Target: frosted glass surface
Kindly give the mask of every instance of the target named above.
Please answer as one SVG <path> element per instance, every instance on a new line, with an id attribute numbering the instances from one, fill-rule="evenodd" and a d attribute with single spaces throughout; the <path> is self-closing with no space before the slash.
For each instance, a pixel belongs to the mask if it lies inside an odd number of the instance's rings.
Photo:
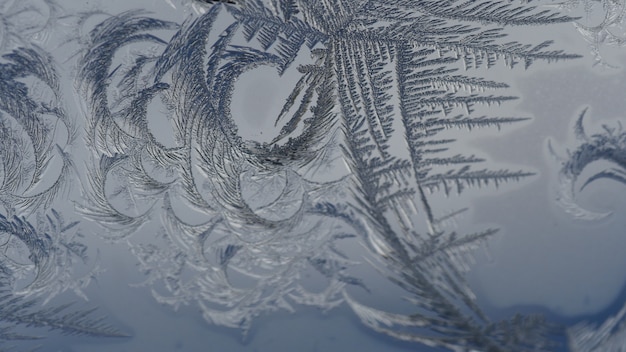
<path id="1" fill-rule="evenodd" d="M 626 133 L 621 123 L 625 109 L 624 0 L 395 0 L 158 0 L 146 1 L 0 0 L 0 350 L 14 351 L 454 351 L 623 351 L 626 345 L 625 318 Z"/>

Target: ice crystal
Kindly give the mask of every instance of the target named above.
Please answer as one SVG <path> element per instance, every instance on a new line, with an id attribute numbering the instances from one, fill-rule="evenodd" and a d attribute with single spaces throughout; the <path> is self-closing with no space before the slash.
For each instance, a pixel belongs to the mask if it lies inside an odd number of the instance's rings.
<path id="1" fill-rule="evenodd" d="M 559 177 L 560 191 L 557 199 L 558 203 L 564 210 L 577 219 L 590 221 L 605 218 L 613 212 L 598 213 L 581 207 L 576 201 L 576 196 L 591 184 L 603 179 L 619 183 L 626 184 L 626 135 L 619 120 L 615 126 L 603 123 L 601 131 L 590 135 L 585 131 L 584 123 L 588 108 L 584 108 L 576 121 L 574 129 L 577 145 L 574 150 L 569 150 L 565 156 L 559 154 L 550 147 L 552 153 L 560 163 Z M 626 306 L 600 324 L 595 324 L 583 322 L 567 329 L 570 351 L 581 352 L 604 351 L 622 351 L 626 342 L 626 331 L 624 327 L 624 316 L 626 312 Z M 604 162 L 601 169 L 589 176 L 585 171 L 592 168 L 593 164 L 600 161 Z"/>
<path id="2" fill-rule="evenodd" d="M 618 313 L 608 318 L 601 325 L 586 323 L 580 323 L 568 329 L 568 337 L 570 350 L 573 352 L 616 352 L 623 351 L 626 341 L 626 329 L 624 329 L 624 319 L 626 312 L 626 306 L 623 306 Z"/>
<path id="3" fill-rule="evenodd" d="M 589 45 L 594 59 L 594 64 L 609 67 L 614 67 L 603 58 L 601 51 L 603 46 L 623 47 L 626 43 L 625 21 L 626 9 L 626 1 L 622 0 L 567 0 L 557 2 L 557 7 L 571 12 L 583 10 L 583 17 L 573 25 Z"/>
<path id="4" fill-rule="evenodd" d="M 453 127 L 465 129 L 496 127 L 521 121 L 523 117 L 485 116 L 474 113 L 477 106 L 499 105 L 516 97 L 497 93 L 508 85 L 471 75 L 470 70 L 498 65 L 530 67 L 537 60 L 553 62 L 578 57 L 550 47 L 551 40 L 532 45 L 505 40 L 507 26 L 553 25 L 573 20 L 567 16 L 514 1 L 379 1 L 240 0 L 234 1 L 190 1 L 198 15 L 179 25 L 136 10 L 109 17 L 91 30 L 79 63 L 77 85 L 86 102 L 88 124 L 86 140 L 93 156 L 81 211 L 107 228 L 103 236 L 114 241 L 127 240 L 148 276 L 145 286 L 161 282 L 166 291 L 152 290 L 158 301 L 176 306 L 193 303 L 199 305 L 206 319 L 216 324 L 247 329 L 257 315 L 276 310 L 293 310 L 295 304 L 309 304 L 328 309 L 346 302 L 368 327 L 400 339 L 453 350 L 478 349 L 493 351 L 550 350 L 547 324 L 537 316 L 517 316 L 508 321 L 492 322 L 481 311 L 463 277 L 472 251 L 496 232 L 494 228 L 470 234 L 447 230 L 429 200 L 429 192 L 462 193 L 466 187 L 496 185 L 533 174 L 523 170 L 475 168 L 484 158 L 458 153 L 445 131 Z M 247 71 L 272 66 L 280 76 L 288 72 L 302 52 L 310 53 L 311 62 L 297 66 L 300 77 L 275 121 L 282 128 L 270 143 L 244 139 L 230 110 L 237 81 Z M 392 314 L 360 303 L 352 293 L 369 287 L 348 272 L 354 263 L 340 247 L 346 241 L 364 243 L 391 281 L 410 294 L 416 310 L 406 315 Z M 175 138 L 173 144 L 162 143 L 150 125 L 149 105 L 159 105 Z M 301 282 L 300 273 L 310 268 L 327 278 L 327 288 L 321 292 L 309 291 Z M 155 213 L 161 213 L 158 233 L 148 236 L 137 229 L 152 224 Z M 340 160 L 349 169 L 329 179 L 319 171 L 341 168 Z M 401 144 L 407 153 L 396 153 Z M 131 45 L 145 50 L 126 50 Z"/>
<path id="5" fill-rule="evenodd" d="M 609 216 L 611 212 L 597 213 L 584 209 L 575 202 L 576 194 L 592 183 L 600 179 L 607 179 L 626 184 L 626 132 L 624 132 L 620 122 L 614 128 L 606 124 L 602 125 L 603 131 L 589 136 L 585 131 L 583 124 L 587 109 L 586 107 L 577 119 L 574 132 L 579 145 L 572 151 L 568 151 L 567 157 L 560 156 L 552 149 L 552 153 L 560 160 L 561 166 L 559 174 L 561 188 L 558 200 L 559 204 L 569 213 L 577 218 L 585 220 L 597 220 Z M 591 176 L 585 178 L 577 191 L 577 183 L 581 182 L 579 178 L 589 165 L 598 161 L 606 161 L 614 166 L 610 168 L 603 169 Z"/>
<path id="6" fill-rule="evenodd" d="M 59 331 L 66 334 L 77 334 L 97 336 L 122 336 L 117 330 L 94 318 L 93 309 L 83 310 L 70 309 L 70 305 L 39 307 L 64 291 L 70 290 L 86 299 L 82 291 L 89 283 L 96 269 L 79 279 L 75 276 L 76 263 L 87 263 L 87 247 L 81 242 L 78 221 L 69 221 L 52 207 L 56 200 L 67 196 L 67 182 L 74 174 L 74 163 L 70 152 L 76 131 L 75 122 L 65 110 L 56 63 L 50 54 L 38 45 L 45 42 L 50 31 L 60 16 L 60 8 L 54 1 L 2 1 L 0 5 L 0 18 L 2 25 L 0 32 L 0 272 L 0 349 L 4 348 L 9 340 L 42 338 L 24 332 L 24 328 L 39 328 Z"/>
<path id="7" fill-rule="evenodd" d="M 77 280 L 73 274 L 74 264 L 77 259 L 86 260 L 86 246 L 75 240 L 75 236 L 68 235 L 79 223 L 65 223 L 62 216 L 52 209 L 51 216 L 46 216 L 46 220 L 41 220 L 40 228 L 47 228 L 49 232 L 40 232 L 24 218 L 15 216 L 11 220 L 0 214 L 0 237 L 2 241 L 0 260 L 0 351 L 7 341 L 41 339 L 41 336 L 14 332 L 15 329 L 23 327 L 55 330 L 65 334 L 111 337 L 126 336 L 105 322 L 100 318 L 94 318 L 94 309 L 69 309 L 73 304 L 56 305 L 45 308 L 38 306 L 47 304 L 48 300 L 63 291 L 70 289 L 86 299 L 81 289 L 88 285 L 95 271 Z M 40 297 L 44 294 L 48 295 L 43 301 Z"/>

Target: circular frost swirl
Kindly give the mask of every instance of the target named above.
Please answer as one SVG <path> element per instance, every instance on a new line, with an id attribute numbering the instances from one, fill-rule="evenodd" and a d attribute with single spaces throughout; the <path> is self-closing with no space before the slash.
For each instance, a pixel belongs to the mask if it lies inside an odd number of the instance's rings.
<path id="1" fill-rule="evenodd" d="M 500 62 L 511 68 L 520 63 L 527 68 L 537 60 L 557 61 L 579 57 L 550 47 L 550 40 L 535 45 L 502 41 L 504 26 L 571 22 L 569 17 L 511 1 L 495 8 L 491 2 L 421 1 L 404 4 L 342 0 L 331 2 L 243 0 L 209 7 L 205 13 L 180 25 L 146 16 L 137 10 L 106 19 L 92 30 L 76 76 L 89 116 L 87 141 L 95 159 L 89 171 L 88 201 L 80 210 L 113 230 L 103 236 L 113 239 L 127 239 L 159 301 L 173 305 L 198 303 L 206 319 L 221 325 L 248 328 L 252 319 L 263 312 L 292 308 L 292 302 L 329 308 L 345 301 L 366 326 L 399 339 L 455 350 L 473 348 L 496 351 L 547 350 L 545 323 L 539 317 L 521 316 L 494 323 L 477 306 L 476 298 L 464 278 L 470 252 L 495 233 L 495 229 L 460 235 L 444 226 L 429 202 L 427 192 L 437 190 L 461 194 L 466 187 L 488 187 L 532 175 L 524 171 L 473 169 L 484 158 L 451 153 L 454 140 L 442 132 L 454 126 L 468 131 L 480 127 L 496 127 L 525 120 L 519 117 L 477 116 L 473 108 L 477 104 L 498 105 L 516 97 L 488 93 L 508 86 L 460 71 L 464 68 L 490 68 Z M 301 75 L 277 120 L 288 117 L 275 140 L 264 144 L 242 139 L 230 111 L 236 81 L 245 72 L 267 65 L 283 74 L 306 45 L 315 62 L 297 67 Z M 346 272 L 352 263 L 336 244 L 357 236 L 387 278 L 410 295 L 411 314 L 393 314 L 360 304 L 345 287 L 366 287 Z M 173 132 L 174 145 L 162 143 L 151 129 L 149 111 L 159 102 Z M 312 293 L 299 284 L 300 273 L 308 267 L 324 276 L 326 289 Z M 330 181 L 315 174 L 337 158 L 345 172 Z M 224 7 L 230 25 L 216 20 Z M 162 210 L 160 224 L 150 221 L 157 210 Z M 117 203 L 114 198 L 123 198 L 129 210 Z M 136 45 L 144 51 L 121 50 Z M 484 14 L 484 7 L 494 7 L 493 13 Z M 158 282 L 165 287 L 160 291 L 152 285 Z M 448 26 L 450 18 L 462 24 Z M 136 231 L 143 224 L 151 230 Z M 379 22 L 381 11 L 389 14 Z"/>
<path id="2" fill-rule="evenodd" d="M 219 7 L 182 26 L 145 17 L 138 11 L 109 18 L 91 32 L 91 42 L 79 65 L 79 87 L 86 98 L 90 117 L 87 141 L 94 153 L 94 165 L 89 171 L 88 202 L 81 207 L 81 211 L 112 230 L 105 237 L 119 239 L 133 235 L 128 241 L 148 276 L 147 285 L 163 281 L 166 292 L 152 290 L 158 301 L 176 306 L 192 302 L 199 304 L 206 319 L 222 325 L 248 328 L 252 318 L 266 311 L 291 308 L 287 300 L 329 308 L 340 302 L 341 289 L 347 280 L 342 273 L 349 262 L 333 249 L 334 243 L 350 237 L 332 235 L 340 225 L 335 221 L 325 221 L 313 211 L 313 200 L 335 199 L 344 186 L 343 181 L 318 183 L 300 176 L 314 164 L 326 162 L 327 146 L 332 140 L 331 125 L 321 125 L 312 119 L 303 122 L 302 132 L 295 137 L 291 126 L 281 129 L 281 138 L 291 138 L 281 145 L 243 141 L 230 114 L 230 106 L 236 80 L 240 75 L 261 65 L 268 65 L 282 72 L 289 63 L 278 54 L 234 45 L 231 40 L 240 29 L 237 23 L 224 28 L 217 40 L 210 39 Z M 173 146 L 161 143 L 150 122 L 150 105 L 158 105 L 160 112 L 167 115 L 175 141 Z M 307 268 L 324 271 L 329 286 L 320 292 L 310 293 L 299 284 L 301 272 Z M 150 44 L 149 56 L 143 54 L 122 58 L 120 65 L 114 60 L 120 48 L 138 41 L 143 45 Z M 151 214 L 161 211 L 160 235 L 146 238 L 137 230 L 142 226 L 154 226 Z M 177 30 L 166 45 L 149 33 L 157 29 Z M 317 74 L 309 69 L 300 72 L 304 78 Z M 332 271 L 323 268 L 328 265 L 338 268 Z"/>

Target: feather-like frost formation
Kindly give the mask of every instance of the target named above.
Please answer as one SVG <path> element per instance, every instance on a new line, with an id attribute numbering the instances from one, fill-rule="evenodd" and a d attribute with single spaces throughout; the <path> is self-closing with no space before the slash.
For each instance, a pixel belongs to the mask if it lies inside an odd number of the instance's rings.
<path id="1" fill-rule="evenodd" d="M 445 130 L 498 127 L 522 121 L 523 117 L 477 115 L 476 107 L 502 104 L 516 98 L 499 92 L 508 85 L 470 74 L 473 69 L 499 65 L 529 67 L 538 60 L 553 62 L 579 57 L 551 48 L 552 41 L 529 44 L 506 41 L 506 26 L 552 25 L 574 20 L 555 11 L 536 8 L 527 1 L 385 1 L 241 0 L 202 5 L 202 10 L 180 26 L 137 11 L 110 17 L 94 28 L 79 63 L 77 83 L 88 108 L 87 141 L 93 156 L 82 212 L 110 229 L 103 236 L 115 240 L 126 239 L 148 276 L 145 284 L 164 283 L 165 290 L 152 289 L 157 301 L 175 306 L 197 303 L 208 322 L 247 330 L 256 316 L 275 310 L 293 310 L 295 304 L 308 304 L 329 309 L 346 302 L 368 327 L 399 339 L 458 351 L 472 349 L 495 351 L 550 351 L 551 326 L 538 317 L 520 316 L 494 323 L 478 308 L 474 294 L 463 279 L 473 251 L 497 232 L 495 228 L 468 234 L 451 231 L 442 224 L 454 215 L 440 217 L 429 201 L 429 193 L 442 189 L 446 195 L 462 193 L 467 187 L 483 187 L 518 180 L 533 174 L 523 170 L 477 168 L 485 158 L 458 153 Z M 302 52 L 310 53 L 311 61 L 296 68 L 301 76 L 275 120 L 281 127 L 272 142 L 264 143 L 243 138 L 230 111 L 237 80 L 248 71 L 271 66 L 280 75 L 287 73 Z M 409 294 L 415 310 L 408 314 L 394 314 L 364 305 L 353 296 L 356 290 L 370 291 L 365 283 L 349 273 L 356 263 L 340 248 L 355 241 L 365 245 L 387 278 Z M 174 144 L 163 143 L 150 128 L 149 105 L 161 104 L 174 137 Z M 299 275 L 306 270 L 316 271 L 328 280 L 322 292 L 306 289 Z M 160 234 L 149 236 L 136 231 L 160 210 Z M 122 47 L 147 44 L 151 49 L 127 55 L 121 64 L 114 60 Z M 320 170 L 338 169 L 344 169 L 329 181 Z M 199 215 L 194 221 L 183 216 L 192 210 Z M 406 149 L 402 154 L 394 151 L 400 144 Z M 230 20 L 226 26 L 218 18 Z"/>

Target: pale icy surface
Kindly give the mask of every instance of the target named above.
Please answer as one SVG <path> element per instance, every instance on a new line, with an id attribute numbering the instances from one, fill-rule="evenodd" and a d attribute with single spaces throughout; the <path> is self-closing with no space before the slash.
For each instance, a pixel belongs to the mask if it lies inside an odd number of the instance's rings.
<path id="1" fill-rule="evenodd" d="M 623 112 L 621 56 L 623 0 L 512 1 L 254 0 L 211 1 L 177 0 L 87 2 L 38 0 L 0 0 L 0 141 L 1 161 L 0 215 L 0 348 L 40 346 L 42 350 L 118 350 L 339 351 L 359 345 L 359 350 L 617 351 L 624 339 L 621 330 L 625 256 L 626 135 L 620 124 Z M 31 336 L 48 336 L 45 340 L 29 341 Z M 78 299 L 87 303 L 63 306 Z"/>

